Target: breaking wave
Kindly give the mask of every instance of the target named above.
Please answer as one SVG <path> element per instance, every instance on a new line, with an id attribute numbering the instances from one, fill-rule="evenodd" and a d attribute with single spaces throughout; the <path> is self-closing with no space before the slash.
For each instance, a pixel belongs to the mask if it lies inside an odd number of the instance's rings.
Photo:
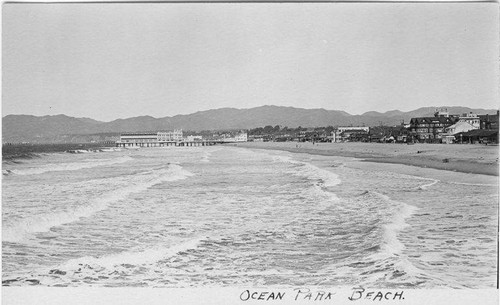
<path id="1" fill-rule="evenodd" d="M 425 190 L 430 187 L 438 183 L 440 181 L 436 179 L 425 179 L 428 180 L 432 180 L 432 182 L 427 184 L 422 185 L 417 187 L 418 190 Z M 424 179 L 423 177 L 422 179 Z"/>
<path id="2" fill-rule="evenodd" d="M 62 171 L 72 171 L 91 168 L 100 167 L 123 163 L 133 160 L 130 156 L 125 156 L 117 158 L 110 159 L 94 160 L 90 159 L 79 162 L 75 162 L 55 164 L 47 164 L 37 168 L 19 169 L 15 169 L 10 171 L 10 173 L 18 175 L 33 175 L 42 174 L 47 172 Z M 4 175 L 6 174 L 4 171 Z"/>
<path id="3" fill-rule="evenodd" d="M 94 269 L 103 268 L 110 269 L 125 265 L 138 266 L 153 264 L 162 260 L 166 259 L 186 250 L 197 248 L 203 238 L 195 238 L 190 240 L 173 245 L 169 247 L 158 247 L 150 249 L 130 251 L 98 257 L 88 256 L 70 260 L 63 264 L 60 268 L 64 270 L 76 270 L 84 266 L 88 266 L 88 269 Z"/>
<path id="4" fill-rule="evenodd" d="M 449 181 L 446 183 L 459 185 L 474 186 L 498 186 L 498 184 L 488 184 L 476 183 L 472 183 L 456 182 Z"/>
<path id="5" fill-rule="evenodd" d="M 384 225 L 384 236 L 383 234 L 384 243 L 381 248 L 381 249 L 390 254 L 400 254 L 405 247 L 399 240 L 397 236 L 400 231 L 409 226 L 406 222 L 406 219 L 410 218 L 418 209 L 417 207 L 407 204 L 403 202 L 395 202 L 387 196 L 383 194 L 376 192 L 372 192 L 372 193 L 386 201 L 392 203 L 396 207 L 393 213 L 391 221 Z"/>
<path id="6" fill-rule="evenodd" d="M 304 177 L 311 180 L 316 180 L 319 186 L 328 187 L 332 187 L 340 184 L 341 182 L 339 176 L 332 172 L 318 167 L 306 162 L 298 161 L 294 160 L 290 157 L 284 156 L 273 156 L 273 160 L 276 162 L 290 163 L 296 165 L 292 173 L 295 175 Z"/>
<path id="7" fill-rule="evenodd" d="M 129 195 L 143 191 L 157 184 L 164 182 L 180 180 L 185 179 L 193 174 L 185 170 L 180 166 L 176 164 L 171 164 L 167 167 L 153 170 L 134 175 L 119 177 L 118 180 L 122 179 L 126 179 L 126 186 L 115 189 L 106 193 L 99 198 L 91 199 L 89 204 L 82 204 L 75 208 L 68 210 L 54 213 L 32 216 L 13 224 L 4 224 L 2 236 L 4 241 L 17 242 L 24 240 L 32 233 L 41 232 L 47 232 L 52 227 L 74 222 L 84 217 L 88 217 L 97 212 L 104 210 L 111 204 L 126 199 Z M 95 185 L 105 181 L 94 181 Z M 87 183 L 92 185 L 92 180 Z M 108 180 L 117 178 L 109 178 Z"/>
<path id="8" fill-rule="evenodd" d="M 205 151 L 201 159 L 201 162 L 208 163 L 210 162 L 211 152 L 207 152 Z"/>
<path id="9" fill-rule="evenodd" d="M 362 285 L 375 285 L 379 284 L 385 286 L 394 284 L 400 287 L 403 283 L 412 287 L 419 285 L 420 278 L 426 276 L 423 271 L 414 266 L 405 253 L 405 246 L 398 237 L 400 232 L 410 225 L 405 221 L 412 216 L 419 208 L 402 202 L 398 202 L 383 194 L 373 191 L 365 192 L 353 197 L 357 200 L 369 201 L 371 196 L 378 198 L 377 202 L 381 200 L 380 204 L 387 209 L 387 218 L 380 223 L 381 228 L 380 235 L 375 243 L 368 244 L 369 248 L 363 250 L 365 255 L 358 258 L 354 257 L 342 263 L 329 266 L 328 268 L 344 276 L 356 278 L 357 284 Z"/>
<path id="10" fill-rule="evenodd" d="M 111 284 L 116 281 L 121 282 L 127 278 L 133 278 L 137 280 L 136 276 L 141 273 L 145 279 L 158 281 L 164 278 L 159 266 L 161 262 L 188 250 L 195 249 L 200 245 L 201 238 L 194 238 L 189 240 L 185 240 L 167 247 L 155 247 L 151 249 L 139 249 L 96 257 L 92 256 L 81 257 L 69 260 L 55 267 L 48 269 L 45 268 L 34 271 L 29 277 L 23 276 L 14 276 L 13 277 L 2 281 L 4 285 L 37 285 L 41 284 L 49 286 L 72 286 L 81 284 L 81 282 L 88 283 Z"/>

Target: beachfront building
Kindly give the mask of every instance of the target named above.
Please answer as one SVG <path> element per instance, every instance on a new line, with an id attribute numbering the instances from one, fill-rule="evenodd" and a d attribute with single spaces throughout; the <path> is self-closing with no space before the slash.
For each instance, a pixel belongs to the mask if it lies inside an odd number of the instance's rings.
<path id="1" fill-rule="evenodd" d="M 235 141 L 238 142 L 247 142 L 248 140 L 248 134 L 246 133 L 241 133 L 235 136 Z"/>
<path id="2" fill-rule="evenodd" d="M 198 135 L 190 135 L 185 138 L 187 142 L 201 141 L 203 140 L 202 136 Z"/>
<path id="3" fill-rule="evenodd" d="M 408 130 L 404 127 L 404 123 L 400 125 L 392 126 L 381 126 L 383 125 L 375 126 L 370 128 L 369 137 L 369 142 L 395 143 L 397 142 L 402 143 L 406 143 L 408 136 Z"/>
<path id="4" fill-rule="evenodd" d="M 455 135 L 456 134 L 470 131 L 471 130 L 479 129 L 479 120 L 477 120 L 477 124 L 473 125 L 471 124 L 467 121 L 459 120 L 458 122 L 446 128 L 445 129 L 446 132 L 442 135 L 442 142 L 447 144 L 451 144 L 452 143 L 456 140 Z"/>
<path id="5" fill-rule="evenodd" d="M 470 123 L 465 121 L 461 121 L 461 120 L 456 123 L 450 126 L 445 129 L 447 133 L 451 134 L 455 134 L 461 132 L 466 132 L 470 130 L 479 129 L 479 123 L 473 125 Z"/>
<path id="6" fill-rule="evenodd" d="M 331 139 L 333 143 L 349 141 L 355 142 L 356 141 L 368 141 L 369 137 L 370 127 L 349 126 L 351 127 L 339 127 L 335 129 L 335 130 L 331 132 Z"/>
<path id="7" fill-rule="evenodd" d="M 116 145 L 125 147 L 130 146 L 150 147 L 170 145 L 177 145 L 176 143 L 183 142 L 183 134 L 182 130 L 175 130 L 173 131 L 163 132 L 135 133 L 124 133 L 120 135 L 120 140 L 116 141 Z"/>
<path id="8" fill-rule="evenodd" d="M 434 117 L 428 117 L 412 118 L 408 129 L 411 137 L 414 141 L 426 142 L 459 143 L 498 143 L 498 132 L 499 110 L 496 115 L 487 114 L 485 115 L 478 115 L 472 112 L 459 115 L 449 115 L 446 109 L 441 109 L 435 113 Z M 488 132 L 481 132 L 477 130 L 484 130 Z"/>
<path id="9" fill-rule="evenodd" d="M 480 127 L 480 119 L 478 115 L 471 112 L 470 113 L 466 113 L 459 117 L 459 122 L 462 122 L 469 123 L 472 127 L 473 125 L 473 129 L 479 129 Z"/>
<path id="10" fill-rule="evenodd" d="M 480 129 L 493 130 L 499 130 L 499 112 L 498 109 L 496 115 L 490 115 L 488 114 L 484 115 L 480 115 L 478 116 L 480 120 Z"/>
<path id="11" fill-rule="evenodd" d="M 178 129 L 180 130 L 168 131 L 162 131 L 157 133 L 158 142 L 177 142 L 182 141 L 183 137 L 183 133 L 182 129 Z"/>
<path id="12" fill-rule="evenodd" d="M 237 134 L 238 135 L 228 137 L 224 137 L 222 140 L 222 142 L 247 142 L 248 140 L 248 134 L 245 132 L 244 132 Z"/>
<path id="13" fill-rule="evenodd" d="M 443 136 L 446 132 L 446 128 L 456 123 L 459 119 L 459 118 L 451 116 L 445 111 L 441 110 L 436 112 L 434 117 L 423 117 L 413 118 L 410 120 L 409 135 L 412 137 L 414 141 L 427 142 L 440 142 Z"/>
<path id="14" fill-rule="evenodd" d="M 117 144 L 123 144 L 123 146 L 144 146 L 145 144 L 148 146 L 153 143 L 157 143 L 158 141 L 158 137 L 157 133 L 125 133 L 120 135 L 120 139 L 117 142 Z"/>
<path id="15" fill-rule="evenodd" d="M 306 128 L 308 129 L 299 130 L 298 137 L 300 142 L 313 141 L 316 135 L 315 130 L 314 128 Z"/>
<path id="16" fill-rule="evenodd" d="M 483 129 L 476 129 L 466 132 L 462 132 L 455 135 L 456 141 L 459 143 L 482 144 L 499 144 L 499 132 L 497 128 L 497 130 L 491 129 L 487 130 Z"/>
<path id="17" fill-rule="evenodd" d="M 264 142 L 265 138 L 265 136 L 263 135 L 252 135 L 248 136 L 248 141 L 253 142 Z"/>

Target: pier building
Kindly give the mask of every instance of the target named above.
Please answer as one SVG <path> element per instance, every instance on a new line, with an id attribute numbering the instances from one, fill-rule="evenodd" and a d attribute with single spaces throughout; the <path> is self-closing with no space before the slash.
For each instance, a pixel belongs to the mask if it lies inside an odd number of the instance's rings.
<path id="1" fill-rule="evenodd" d="M 146 143 L 148 143 L 146 144 L 159 142 L 158 134 L 156 133 L 126 133 L 120 135 L 120 139 L 116 142 L 119 143 L 128 144 L 125 146 L 141 145 Z"/>
<path id="2" fill-rule="evenodd" d="M 214 145 L 217 143 L 221 143 L 226 141 L 202 140 L 201 136 L 194 136 L 184 139 L 182 130 L 176 130 L 172 131 L 165 131 L 145 133 L 124 133 L 120 135 L 120 139 L 116 143 L 116 147 L 154 147 L 177 146 L 189 147 L 196 146 L 207 146 Z"/>
<path id="3" fill-rule="evenodd" d="M 183 137 L 183 133 L 182 129 L 177 130 L 164 132 L 159 132 L 157 133 L 158 141 L 161 142 L 181 141 L 182 141 Z"/>
<path id="4" fill-rule="evenodd" d="M 174 146 L 178 146 L 183 140 L 183 134 L 182 130 L 176 130 L 165 132 L 165 131 L 146 133 L 125 133 L 120 135 L 120 139 L 116 142 L 116 146 L 128 147 L 132 146 L 147 147 Z"/>

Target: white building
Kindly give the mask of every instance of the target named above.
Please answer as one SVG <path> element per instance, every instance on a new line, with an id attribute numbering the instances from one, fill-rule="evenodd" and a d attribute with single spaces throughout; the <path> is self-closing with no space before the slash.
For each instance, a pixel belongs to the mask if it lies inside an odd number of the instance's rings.
<path id="1" fill-rule="evenodd" d="M 446 133 L 442 135 L 442 142 L 448 144 L 449 144 L 453 143 L 455 139 L 454 135 L 462 132 L 466 132 L 472 130 L 479 129 L 479 123 L 473 125 L 465 120 L 459 120 L 458 122 L 450 126 L 445 128 Z"/>
<path id="2" fill-rule="evenodd" d="M 470 113 L 466 113 L 459 117 L 459 122 L 464 122 L 468 123 L 474 127 L 473 129 L 479 129 L 480 127 L 480 119 L 478 115 L 471 112 Z"/>
<path id="3" fill-rule="evenodd" d="M 176 130 L 167 132 L 145 133 L 125 133 L 120 135 L 120 139 L 116 142 L 118 145 L 127 146 L 159 146 L 164 143 L 170 142 L 170 143 L 174 142 L 177 143 L 183 141 L 183 134 L 182 130 Z"/>
<path id="4" fill-rule="evenodd" d="M 247 133 L 241 133 L 233 137 L 225 137 L 221 140 L 224 142 L 246 142 L 248 141 L 248 137 Z"/>
<path id="5" fill-rule="evenodd" d="M 202 141 L 202 136 L 199 136 L 191 135 L 186 137 L 186 141 L 191 142 L 198 141 Z"/>
<path id="6" fill-rule="evenodd" d="M 435 117 L 449 117 L 449 113 L 447 108 L 439 108 L 438 110 L 437 108 L 434 114 Z"/>
<path id="7" fill-rule="evenodd" d="M 183 133 L 182 129 L 177 130 L 164 132 L 158 132 L 157 134 L 158 142 L 167 142 L 176 141 L 174 142 L 182 141 L 183 139 Z"/>
<path id="8" fill-rule="evenodd" d="M 247 133 L 242 133 L 238 134 L 235 138 L 235 141 L 238 142 L 246 142 L 248 141 L 248 137 Z"/>
<path id="9" fill-rule="evenodd" d="M 479 123 L 475 126 L 465 121 L 460 121 L 450 126 L 445 128 L 446 133 L 449 135 L 453 135 L 461 132 L 465 132 L 476 129 L 479 129 Z"/>

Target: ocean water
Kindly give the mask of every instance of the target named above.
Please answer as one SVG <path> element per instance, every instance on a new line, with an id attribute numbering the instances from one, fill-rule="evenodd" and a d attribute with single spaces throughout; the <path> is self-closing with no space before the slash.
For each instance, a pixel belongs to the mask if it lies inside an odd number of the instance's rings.
<path id="1" fill-rule="evenodd" d="M 437 288 L 495 288 L 497 274 L 498 177 L 457 173 L 398 165 L 367 163 L 351 158 L 332 157 L 221 146 L 206 147 L 178 147 L 110 150 L 104 152 L 73 154 L 53 153 L 29 160 L 3 163 L 2 198 L 2 285 L 83 286 L 112 287 L 144 286 L 155 287 L 258 286 L 296 287 L 302 285 L 334 287 Z"/>

